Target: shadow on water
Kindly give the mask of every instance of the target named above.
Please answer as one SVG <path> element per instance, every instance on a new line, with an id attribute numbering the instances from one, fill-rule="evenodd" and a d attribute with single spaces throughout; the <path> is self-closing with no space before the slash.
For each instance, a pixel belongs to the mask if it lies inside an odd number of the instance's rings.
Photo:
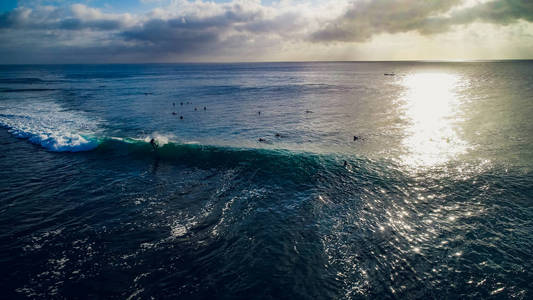
<path id="1" fill-rule="evenodd" d="M 159 166 L 160 160 L 160 158 L 157 153 L 154 153 L 153 161 L 151 171 L 154 174 L 156 174 Z"/>

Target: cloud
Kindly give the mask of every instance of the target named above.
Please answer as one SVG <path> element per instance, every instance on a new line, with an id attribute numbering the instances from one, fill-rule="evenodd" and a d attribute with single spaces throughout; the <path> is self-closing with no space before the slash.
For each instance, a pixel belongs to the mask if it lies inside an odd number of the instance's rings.
<path id="1" fill-rule="evenodd" d="M 179 55 L 184 55 L 193 51 L 194 55 L 214 53 L 230 47 L 246 44 L 249 37 L 236 28 L 243 24 L 251 24 L 264 18 L 263 11 L 254 7 L 246 7 L 236 2 L 228 5 L 218 6 L 208 14 L 201 10 L 190 10 L 185 14 L 172 15 L 164 14 L 154 15 L 143 23 L 125 30 L 119 34 L 125 41 L 132 42 L 149 48 L 156 53 L 163 53 Z"/>
<path id="2" fill-rule="evenodd" d="M 279 39 L 271 36 L 255 39 L 259 32 L 277 36 L 277 32 L 287 33 L 292 30 L 283 30 L 282 22 L 294 24 L 296 17 L 288 19 L 286 11 L 280 14 L 275 10 L 263 6 L 257 1 L 235 1 L 223 4 L 198 1 L 196 2 L 182 2 L 179 7 L 172 6 L 165 9 L 156 9 L 147 14 L 134 16 L 127 14 L 106 14 L 97 9 L 78 4 L 72 5 L 66 8 L 51 7 L 19 8 L 0 16 L 0 41 L 3 45 L 0 49 L 0 53 L 12 57 L 22 57 L 24 53 L 32 59 L 42 58 L 48 60 L 56 53 L 58 58 L 62 60 L 77 59 L 82 62 L 91 62 L 100 51 L 101 61 L 135 58 L 141 61 L 151 61 L 180 60 L 193 58 L 226 55 L 231 56 L 240 51 L 260 53 L 270 47 L 264 42 L 276 40 L 273 44 L 279 43 Z M 269 26 L 279 23 L 277 27 Z M 119 52 L 123 54 L 119 59 Z"/>
<path id="3" fill-rule="evenodd" d="M 451 30 L 451 26 L 470 24 L 476 22 L 483 22 L 504 25 L 514 23 L 520 20 L 533 21 L 533 1 L 527 0 L 497 0 L 479 3 L 464 9 L 453 9 L 464 4 L 465 0 L 433 0 L 429 1 L 409 0 L 361 0 L 354 2 L 344 14 L 337 18 L 326 23 L 324 27 L 311 35 L 311 40 L 315 42 L 364 42 L 379 34 L 388 33 L 396 33 L 416 31 L 424 35 L 442 33 Z"/>
<path id="4" fill-rule="evenodd" d="M 65 9 L 50 6 L 38 7 L 37 9 L 25 8 L 17 8 L 12 11 L 0 15 L 0 29 L 39 30 L 50 30 L 54 29 L 63 30 L 81 30 L 85 29 L 100 30 L 115 30 L 131 26 L 135 22 L 132 16 L 128 14 L 105 14 L 96 9 L 80 4 L 75 4 Z"/>
<path id="5" fill-rule="evenodd" d="M 111 13 L 81 4 L 50 6 L 21 7 L 0 15 L 0 62 L 133 62 L 202 61 L 259 59 L 297 59 L 328 58 L 334 54 L 340 59 L 348 59 L 351 55 L 363 52 L 355 50 L 354 45 L 367 45 L 380 36 L 410 34 L 410 43 L 421 35 L 430 36 L 443 35 L 456 30 L 455 26 L 476 23 L 488 23 L 500 26 L 519 22 L 533 22 L 533 2 L 526 0 L 446 0 L 330 0 L 319 2 L 308 0 L 304 1 L 282 0 L 266 6 L 259 0 L 235 0 L 223 3 L 208 1 L 174 0 L 143 14 Z M 300 53 L 308 55 L 303 58 Z"/>
<path id="6" fill-rule="evenodd" d="M 500 0 L 498 1 L 492 1 L 484 3 L 458 11 L 446 18 L 434 18 L 429 21 L 435 26 L 439 26 L 441 31 L 449 31 L 451 26 L 469 24 L 475 22 L 491 23 L 493 24 L 508 25 L 522 20 L 530 22 L 533 22 L 533 1 L 529 0 Z"/>

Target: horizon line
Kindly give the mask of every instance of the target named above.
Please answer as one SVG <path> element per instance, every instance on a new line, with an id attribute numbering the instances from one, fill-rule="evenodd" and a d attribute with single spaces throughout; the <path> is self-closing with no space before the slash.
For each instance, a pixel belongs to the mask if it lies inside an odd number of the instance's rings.
<path id="1" fill-rule="evenodd" d="M 289 60 L 271 61 L 266 60 L 264 61 L 198 61 L 182 62 L 178 61 L 174 62 L 112 62 L 100 63 L 78 62 L 52 63 L 0 63 L 0 66 L 13 66 L 20 65 L 18 66 L 41 65 L 125 65 L 162 64 L 239 64 L 284 63 L 364 63 L 407 62 L 430 63 L 468 63 L 491 62 L 501 62 L 524 61 L 533 61 L 533 58 L 508 58 L 504 59 L 435 59 L 413 60 L 408 59 L 402 60 L 303 60 L 287 61 Z"/>

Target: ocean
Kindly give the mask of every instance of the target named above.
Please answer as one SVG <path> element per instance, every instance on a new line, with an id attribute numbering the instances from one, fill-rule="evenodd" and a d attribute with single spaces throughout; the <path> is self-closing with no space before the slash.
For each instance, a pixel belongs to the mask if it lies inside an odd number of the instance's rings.
<path id="1" fill-rule="evenodd" d="M 495 298 L 532 299 L 533 291 L 533 61 L 490 61 L 482 62 L 353 62 L 101 65 L 0 65 L 0 298 L 157 299 L 364 299 Z"/>

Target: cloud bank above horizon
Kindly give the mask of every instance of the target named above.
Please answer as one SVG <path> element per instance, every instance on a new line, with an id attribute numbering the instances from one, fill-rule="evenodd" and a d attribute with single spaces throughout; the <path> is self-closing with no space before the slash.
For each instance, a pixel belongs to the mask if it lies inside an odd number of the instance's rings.
<path id="1" fill-rule="evenodd" d="M 128 0 L 119 5 L 115 2 L 91 1 L 19 1 L 17 7 L 0 14 L 0 63 L 85 63 L 253 61 L 350 60 L 451 59 L 533 59 L 533 1 L 522 0 L 304 0 L 261 1 L 257 0 L 210 1 L 164 0 Z"/>

